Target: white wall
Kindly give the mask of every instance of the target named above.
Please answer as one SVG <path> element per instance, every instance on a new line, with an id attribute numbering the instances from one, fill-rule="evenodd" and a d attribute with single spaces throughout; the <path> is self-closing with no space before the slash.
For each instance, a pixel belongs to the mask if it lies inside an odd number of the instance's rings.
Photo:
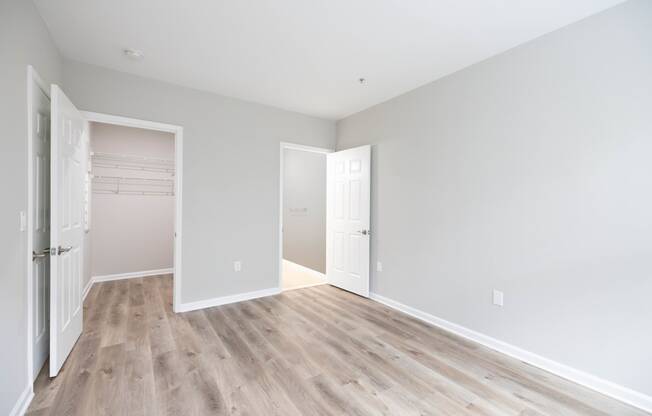
<path id="1" fill-rule="evenodd" d="M 372 291 L 429 313 L 652 396 L 652 194 L 652 1 L 635 0 L 594 16 L 338 122 L 338 150 L 373 142 L 372 264 L 382 260 L 384 272 L 372 274 Z M 501 309 L 491 304 L 493 287 L 505 292 L 505 306 Z"/>
<path id="2" fill-rule="evenodd" d="M 194 90 L 71 61 L 64 61 L 64 90 L 79 109 L 180 125 L 184 128 L 183 171 L 183 282 L 181 302 L 188 302 L 276 287 L 278 283 L 279 219 L 279 142 L 284 141 L 329 148 L 335 145 L 335 123 L 261 105 Z M 242 272 L 234 272 L 233 263 L 236 259 L 242 261 Z"/>
<path id="3" fill-rule="evenodd" d="M 93 193 L 91 201 L 92 276 L 101 276 L 173 268 L 174 223 L 175 198 L 171 195 L 144 195 Z M 174 135 L 170 133 L 91 122 L 90 133 L 92 151 L 106 153 L 174 160 Z M 143 177 L 158 179 L 174 179 L 171 173 L 147 172 L 102 167 L 95 165 L 92 174 L 100 176 Z M 151 191 L 163 189 L 144 185 L 134 186 L 126 185 L 123 189 Z M 116 186 L 108 184 L 96 184 L 95 189 L 113 190 Z"/>
<path id="4" fill-rule="evenodd" d="M 26 350 L 27 346 L 26 321 L 27 304 L 26 283 L 26 234 L 19 229 L 19 212 L 27 209 L 27 161 L 26 66 L 31 63 L 47 82 L 58 82 L 61 77 L 61 62 L 58 52 L 32 2 L 21 0 L 2 0 L 0 4 L 0 123 L 2 138 L 2 150 L 0 154 L 0 173 L 3 195 L 0 205 L 0 311 L 0 330 L 3 340 L 0 344 L 0 414 L 8 415 L 27 386 Z"/>
<path id="5" fill-rule="evenodd" d="M 326 236 L 326 154 L 288 149 L 284 149 L 283 222 L 283 257 L 288 260 L 325 274 Z"/>

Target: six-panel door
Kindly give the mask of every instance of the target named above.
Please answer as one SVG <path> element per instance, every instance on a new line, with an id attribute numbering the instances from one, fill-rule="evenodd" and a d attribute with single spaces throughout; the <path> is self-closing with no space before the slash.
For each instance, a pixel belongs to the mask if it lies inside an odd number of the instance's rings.
<path id="1" fill-rule="evenodd" d="M 51 245 L 54 249 L 50 261 L 51 286 L 50 325 L 50 377 L 56 376 L 81 334 L 83 318 L 82 296 L 83 246 L 83 193 L 85 169 L 84 140 L 87 133 L 85 120 L 77 109 L 57 86 L 53 84 L 51 92 L 52 107 L 51 112 Z"/>
<path id="2" fill-rule="evenodd" d="M 370 206 L 370 145 L 327 154 L 327 272 L 328 282 L 333 285 L 363 296 L 369 296 Z"/>

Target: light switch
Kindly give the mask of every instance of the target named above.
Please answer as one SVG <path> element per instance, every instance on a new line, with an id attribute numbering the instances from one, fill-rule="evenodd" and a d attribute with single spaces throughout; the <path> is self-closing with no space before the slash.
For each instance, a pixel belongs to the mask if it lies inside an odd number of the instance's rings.
<path id="1" fill-rule="evenodd" d="M 502 291 L 499 291 L 494 289 L 493 292 L 493 303 L 494 305 L 502 307 L 504 304 L 504 295 Z"/>

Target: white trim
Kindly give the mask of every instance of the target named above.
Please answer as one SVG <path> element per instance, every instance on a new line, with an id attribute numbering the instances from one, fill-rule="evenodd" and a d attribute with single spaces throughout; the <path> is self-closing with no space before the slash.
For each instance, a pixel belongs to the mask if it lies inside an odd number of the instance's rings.
<path id="1" fill-rule="evenodd" d="M 85 300 L 89 293 L 91 288 L 92 288 L 94 281 L 92 277 L 91 277 L 86 285 L 86 286 L 84 289 L 82 297 L 82 302 L 85 301 Z"/>
<path id="2" fill-rule="evenodd" d="M 33 387 L 30 381 L 17 401 L 8 416 L 23 416 L 26 412 L 34 396 Z"/>
<path id="3" fill-rule="evenodd" d="M 283 291 L 293 290 L 297 289 L 301 289 L 311 287 L 322 285 L 327 283 L 326 275 L 323 273 L 286 259 L 282 259 L 282 262 L 289 263 L 291 264 L 291 266 L 302 271 L 302 272 L 310 275 L 315 278 L 321 281 L 318 283 L 314 283 L 286 288 L 282 288 Z"/>
<path id="4" fill-rule="evenodd" d="M 89 121 L 117 125 L 127 127 L 133 127 L 166 132 L 175 134 L 175 173 L 176 177 L 175 186 L 175 222 L 174 226 L 175 234 L 173 261 L 174 266 L 173 291 L 173 308 L 176 313 L 180 311 L 182 288 L 182 204 L 183 200 L 182 195 L 183 171 L 183 127 L 175 125 L 106 114 L 85 111 L 81 111 L 82 115 Z"/>
<path id="5" fill-rule="evenodd" d="M 93 285 L 93 284 L 103 282 L 119 280 L 138 278 L 164 275 L 169 274 L 173 274 L 175 268 L 168 268 L 164 269 L 158 269 L 145 271 L 125 273 L 106 275 L 92 276 L 84 289 L 83 294 L 83 300 L 85 300 L 89 293 Z"/>
<path id="6" fill-rule="evenodd" d="M 326 154 L 334 152 L 333 149 L 322 148 L 311 146 L 303 145 L 287 142 L 280 142 L 279 177 L 279 243 L 278 266 L 278 289 L 282 291 L 283 283 L 283 268 L 282 264 L 283 260 L 283 199 L 284 165 L 284 149 L 296 150 L 315 153 Z"/>
<path id="7" fill-rule="evenodd" d="M 633 406 L 649 412 L 652 412 L 652 397 L 598 377 L 515 346 L 430 314 L 375 293 L 370 293 L 370 298 L 389 307 L 470 340 L 544 370 Z"/>
<path id="8" fill-rule="evenodd" d="M 233 303 L 259 298 L 271 296 L 281 293 L 280 288 L 270 288 L 266 289 L 221 297 L 180 304 L 178 312 L 185 312 L 218 306 Z"/>
<path id="9" fill-rule="evenodd" d="M 286 142 L 280 142 L 281 148 L 284 149 L 302 151 L 315 153 L 326 154 L 334 152 L 334 150 L 332 149 L 318 147 L 298 144 L 294 143 Z"/>
<path id="10" fill-rule="evenodd" d="M 164 269 L 158 269 L 143 271 L 123 273 L 104 275 L 93 276 L 91 279 L 92 283 L 120 280 L 145 277 L 162 275 L 171 274 L 175 271 L 173 268 L 168 268 Z M 174 278 L 176 279 L 176 275 Z"/>
<path id="11" fill-rule="evenodd" d="M 89 121 L 122 126 L 125 127 L 131 127 L 172 133 L 176 133 L 182 127 L 175 125 L 162 123 L 151 121 L 101 113 L 86 111 L 81 111 L 81 114 Z"/>
<path id="12" fill-rule="evenodd" d="M 174 245 L 173 262 L 174 273 L 173 284 L 173 310 L 179 313 L 179 305 L 181 304 L 182 278 L 182 208 L 183 204 L 182 189 L 183 167 L 183 128 L 179 127 L 175 135 L 175 172 L 176 177 L 175 186 L 175 198 L 176 202 L 175 209 Z"/>
<path id="13" fill-rule="evenodd" d="M 33 153 L 33 120 L 32 116 L 34 104 L 32 100 L 34 87 L 37 87 L 43 91 L 48 98 L 50 98 L 50 94 L 48 86 L 37 72 L 33 66 L 27 65 L 27 131 L 27 200 L 26 215 L 27 219 L 26 228 L 26 260 L 27 264 L 26 271 L 27 313 L 27 346 L 26 350 L 27 356 L 27 379 L 31 390 L 34 381 L 33 372 L 34 362 L 33 349 L 34 345 L 33 328 L 33 309 L 34 301 L 33 297 L 32 272 L 33 230 L 34 225 L 32 213 L 34 201 L 33 200 L 33 190 L 34 184 L 32 151 Z"/>

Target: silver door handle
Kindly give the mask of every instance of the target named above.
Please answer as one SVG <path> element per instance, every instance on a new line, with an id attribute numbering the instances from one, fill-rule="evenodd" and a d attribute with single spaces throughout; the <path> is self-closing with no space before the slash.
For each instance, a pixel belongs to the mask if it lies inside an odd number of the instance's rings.
<path id="1" fill-rule="evenodd" d="M 47 249 L 43 249 L 40 253 L 38 253 L 34 251 L 32 253 L 32 260 L 35 261 L 36 259 L 43 258 L 47 257 L 50 253 L 50 248 L 45 248 Z"/>
<path id="2" fill-rule="evenodd" d="M 358 231 L 360 234 L 365 235 L 370 235 L 371 233 L 371 231 L 369 230 L 362 230 Z"/>
<path id="3" fill-rule="evenodd" d="M 72 250 L 72 246 L 67 247 L 63 247 L 59 246 L 57 250 L 57 254 L 60 255 L 69 251 Z"/>

